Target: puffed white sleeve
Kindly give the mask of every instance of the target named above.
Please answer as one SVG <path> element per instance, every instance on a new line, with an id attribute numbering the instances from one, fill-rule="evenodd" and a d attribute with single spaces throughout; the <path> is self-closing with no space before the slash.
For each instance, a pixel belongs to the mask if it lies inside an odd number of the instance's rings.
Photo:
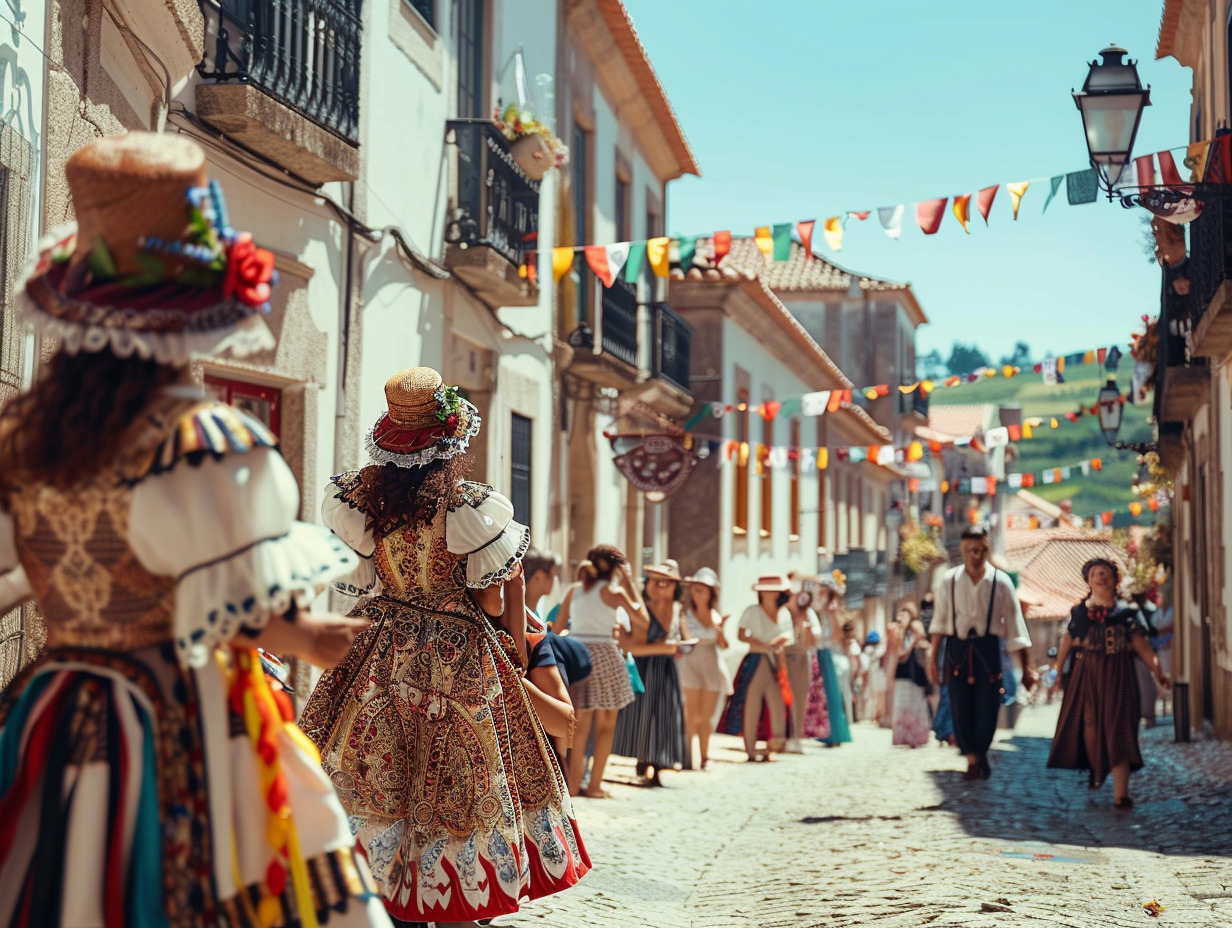
<path id="1" fill-rule="evenodd" d="M 8 513 L 0 510 L 0 613 L 6 612 L 33 595 L 24 569 L 20 564 L 16 547 L 15 528 L 12 516 Z"/>
<path id="2" fill-rule="evenodd" d="M 372 559 L 375 548 L 375 539 L 367 524 L 367 515 L 348 500 L 335 478 L 325 486 L 321 508 L 322 520 L 326 527 L 351 548 L 358 556 L 358 562 L 354 570 L 334 582 L 333 588 L 343 594 L 356 597 L 372 596 L 380 591 L 380 582 L 375 570 Z"/>
<path id="3" fill-rule="evenodd" d="M 128 541 L 142 565 L 153 573 L 178 579 L 173 629 L 179 659 L 190 667 L 205 664 L 215 645 L 227 641 L 242 630 L 257 631 L 273 616 L 287 611 L 296 597 L 317 595 L 330 581 L 353 570 L 358 559 L 345 543 L 322 526 L 296 521 L 300 492 L 291 471 L 276 449 L 256 446 L 247 452 L 207 458 L 194 465 L 182 461 L 170 470 L 144 478 L 134 489 Z"/>

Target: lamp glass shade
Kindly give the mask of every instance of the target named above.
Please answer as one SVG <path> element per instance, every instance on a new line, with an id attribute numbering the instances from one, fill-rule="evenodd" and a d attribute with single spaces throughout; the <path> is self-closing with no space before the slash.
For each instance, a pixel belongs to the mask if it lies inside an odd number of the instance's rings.
<path id="1" fill-rule="evenodd" d="M 1127 60 L 1125 50 L 1113 45 L 1101 51 L 1102 61 L 1091 62 L 1082 91 L 1073 94 L 1075 103 L 1082 115 L 1090 162 L 1102 175 L 1109 190 L 1120 182 L 1123 171 L 1131 159 L 1134 143 L 1143 109 L 1150 104 L 1150 90 L 1141 86 L 1135 62 Z"/>
<path id="2" fill-rule="evenodd" d="M 1115 443 L 1121 424 L 1123 411 L 1122 398 L 1114 380 L 1110 379 L 1100 392 L 1098 398 L 1098 416 L 1101 429 L 1106 440 L 1110 444 Z"/>

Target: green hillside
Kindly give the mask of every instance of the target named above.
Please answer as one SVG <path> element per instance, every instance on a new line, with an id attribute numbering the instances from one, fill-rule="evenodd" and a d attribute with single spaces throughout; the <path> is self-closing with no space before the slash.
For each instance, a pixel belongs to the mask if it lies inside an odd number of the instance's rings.
<path id="1" fill-rule="evenodd" d="M 1032 439 L 1016 443 L 1017 461 L 1007 466 L 1007 471 L 1037 472 L 1050 468 L 1068 466 L 1092 457 L 1102 457 L 1104 468 L 1085 477 L 1075 468 L 1071 480 L 1047 486 L 1038 481 L 1032 492 L 1055 504 L 1070 498 L 1076 513 L 1083 516 L 1112 509 L 1118 513 L 1118 524 L 1130 519 L 1126 507 L 1136 499 L 1130 488 L 1138 467 L 1136 452 L 1117 451 L 1106 444 L 1095 416 L 1085 415 L 1075 424 L 1060 418 L 1066 413 L 1092 406 L 1108 375 L 1101 363 L 1065 367 L 1065 384 L 1046 386 L 1039 375 L 1027 372 L 1008 380 L 1000 377 L 961 387 L 936 389 L 931 396 L 932 405 L 993 403 L 999 405 L 1021 405 L 1024 417 L 1058 417 L 1060 426 L 1054 432 L 1045 422 Z M 1147 441 L 1153 433 L 1146 421 L 1152 412 L 1150 395 L 1145 405 L 1125 405 L 1119 439 L 1123 441 Z M 1128 356 L 1121 360 L 1115 379 L 1123 392 L 1128 389 L 1133 362 Z M 1151 514 L 1144 509 L 1142 521 L 1149 521 Z"/>

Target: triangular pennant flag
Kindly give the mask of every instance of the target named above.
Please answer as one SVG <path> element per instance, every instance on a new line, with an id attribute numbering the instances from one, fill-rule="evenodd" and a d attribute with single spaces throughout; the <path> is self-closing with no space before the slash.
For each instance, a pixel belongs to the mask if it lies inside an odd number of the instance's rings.
<path id="1" fill-rule="evenodd" d="M 821 415 L 825 412 L 831 396 L 831 391 L 818 391 L 803 395 L 800 400 L 800 410 L 802 416 L 811 417 Z"/>
<path id="2" fill-rule="evenodd" d="M 1006 186 L 1011 198 L 1013 218 L 1016 222 L 1020 203 L 1027 190 L 1030 186 L 1030 181 L 1023 182 L 1007 183 Z"/>
<path id="3" fill-rule="evenodd" d="M 887 235 L 893 239 L 898 239 L 901 235 L 903 216 L 906 208 L 903 203 L 896 206 L 878 208 L 879 219 Z"/>
<path id="4" fill-rule="evenodd" d="M 953 212 L 956 218 L 960 223 L 964 231 L 969 235 L 969 229 L 968 224 L 970 217 L 970 201 L 973 194 L 965 194 L 954 197 Z"/>
<path id="5" fill-rule="evenodd" d="M 729 229 L 721 231 L 716 231 L 713 238 L 714 256 L 714 264 L 717 266 L 726 255 L 730 253 L 732 242 L 732 234 Z"/>
<path id="6" fill-rule="evenodd" d="M 1191 171 L 1191 181 L 1196 183 L 1201 181 L 1205 178 L 1206 164 L 1211 143 L 1209 140 L 1188 145 L 1184 163 Z"/>
<path id="7" fill-rule="evenodd" d="M 1154 154 L 1148 154 L 1140 156 L 1134 160 L 1136 172 L 1136 186 L 1155 186 L 1155 177 Z"/>
<path id="8" fill-rule="evenodd" d="M 802 404 L 801 398 L 794 398 L 782 401 L 779 414 L 785 416 L 792 416 L 800 412 Z"/>
<path id="9" fill-rule="evenodd" d="M 796 231 L 799 236 L 806 260 L 812 259 L 812 237 L 815 225 L 815 220 L 797 222 Z"/>
<path id="10" fill-rule="evenodd" d="M 1067 198 L 1069 205 L 1080 205 L 1094 203 L 1098 197 L 1098 184 L 1097 177 L 1094 167 L 1082 171 L 1067 173 L 1066 178 Z"/>
<path id="11" fill-rule="evenodd" d="M 773 245 L 773 260 L 777 262 L 788 261 L 791 256 L 791 238 L 792 224 L 788 223 L 774 224 L 772 233 Z"/>
<path id="12" fill-rule="evenodd" d="M 610 288 L 614 282 L 614 278 L 619 269 L 613 270 L 609 265 L 607 249 L 603 246 L 585 246 L 584 253 L 586 262 L 590 269 L 600 280 L 605 288 Z"/>
<path id="13" fill-rule="evenodd" d="M 1182 180 L 1176 165 L 1171 151 L 1160 151 L 1156 156 L 1158 161 L 1161 178 L 1164 185 L 1172 186 L 1182 184 Z"/>
<path id="14" fill-rule="evenodd" d="M 831 392 L 827 405 L 827 411 L 832 413 L 838 411 L 841 407 L 843 391 L 836 391 Z"/>
<path id="15" fill-rule="evenodd" d="M 669 251 L 670 237 L 657 237 L 647 240 L 646 249 L 647 258 L 656 277 L 663 278 L 670 277 L 670 264 Z"/>
<path id="16" fill-rule="evenodd" d="M 1106 511 L 1101 514 L 1101 518 L 1103 526 L 1108 526 L 1112 524 L 1115 514 L 1113 511 Z"/>
<path id="17" fill-rule="evenodd" d="M 854 218 L 859 221 L 863 221 L 869 218 L 871 214 L 871 210 L 866 210 L 862 211 L 849 211 L 846 215 L 850 218 Z"/>
<path id="18" fill-rule="evenodd" d="M 1051 188 L 1044 204 L 1042 212 L 1046 213 L 1048 207 L 1055 197 L 1065 179 L 1065 175 L 1059 175 L 1051 178 L 1050 181 Z"/>
<path id="19" fill-rule="evenodd" d="M 916 208 L 916 217 L 917 223 L 925 235 L 933 235 L 938 231 L 948 201 L 948 197 L 918 202 Z"/>
<path id="20" fill-rule="evenodd" d="M 783 403 L 776 401 L 766 401 L 759 406 L 757 410 L 759 415 L 767 422 L 772 422 L 777 416 Z"/>
<path id="21" fill-rule="evenodd" d="M 1108 348 L 1099 348 L 1097 351 L 1097 359 L 1099 363 L 1103 364 L 1106 360 L 1108 353 Z"/>
<path id="22" fill-rule="evenodd" d="M 766 263 L 770 263 L 774 252 L 774 240 L 769 226 L 756 227 L 754 233 L 754 240 L 757 247 L 761 252 Z"/>
<path id="23" fill-rule="evenodd" d="M 837 252 L 842 249 L 844 227 L 841 218 L 837 216 L 825 218 L 823 225 L 823 234 L 827 244 L 830 249 Z"/>
<path id="24" fill-rule="evenodd" d="M 828 466 L 828 459 L 829 453 L 828 448 L 818 448 L 816 460 L 816 466 L 818 470 L 825 470 Z"/>
<path id="25" fill-rule="evenodd" d="M 555 247 L 552 251 L 552 261 L 554 281 L 558 282 L 571 270 L 574 260 L 574 248 L 566 246 L 564 247 Z"/>
<path id="26" fill-rule="evenodd" d="M 624 267 L 624 281 L 637 284 L 640 276 L 647 249 L 645 240 L 638 242 L 632 242 L 628 244 L 627 258 Z"/>
<path id="27" fill-rule="evenodd" d="M 679 247 L 679 259 L 681 268 L 683 273 L 687 273 L 693 266 L 696 251 L 698 235 L 692 236 L 683 236 L 678 239 Z"/>
<path id="28" fill-rule="evenodd" d="M 990 213 L 999 185 L 994 185 L 979 190 L 977 194 L 977 209 L 984 220 L 987 227 Z"/>

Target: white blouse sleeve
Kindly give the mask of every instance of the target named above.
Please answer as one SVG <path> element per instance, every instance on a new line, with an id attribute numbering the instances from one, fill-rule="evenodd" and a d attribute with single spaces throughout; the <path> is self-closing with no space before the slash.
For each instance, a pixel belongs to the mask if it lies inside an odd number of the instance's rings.
<path id="1" fill-rule="evenodd" d="M 339 486 L 332 479 L 325 487 L 321 510 L 322 520 L 327 528 L 350 547 L 358 556 L 358 563 L 351 573 L 338 579 L 333 585 L 334 589 L 343 594 L 356 597 L 372 596 L 380 591 L 380 582 L 375 570 L 372 559 L 375 548 L 375 539 L 367 524 L 367 515 L 361 510 L 353 506 L 344 498 Z"/>
<path id="2" fill-rule="evenodd" d="M 0 510 L 0 613 L 6 612 L 33 595 L 24 569 L 21 565 L 17 554 L 14 523 L 11 514 Z"/>
<path id="3" fill-rule="evenodd" d="M 315 595 L 331 580 L 355 568 L 356 556 L 336 537 L 321 526 L 295 521 L 299 505 L 299 489 L 285 461 L 274 448 L 258 447 L 247 452 L 206 459 L 196 466 L 183 462 L 166 472 L 145 478 L 134 490 L 128 541 L 142 565 L 155 574 L 178 579 L 174 625 L 175 643 L 182 663 L 200 667 L 218 643 L 229 640 L 242 629 L 262 629 L 272 614 L 285 612 L 299 594 Z"/>

